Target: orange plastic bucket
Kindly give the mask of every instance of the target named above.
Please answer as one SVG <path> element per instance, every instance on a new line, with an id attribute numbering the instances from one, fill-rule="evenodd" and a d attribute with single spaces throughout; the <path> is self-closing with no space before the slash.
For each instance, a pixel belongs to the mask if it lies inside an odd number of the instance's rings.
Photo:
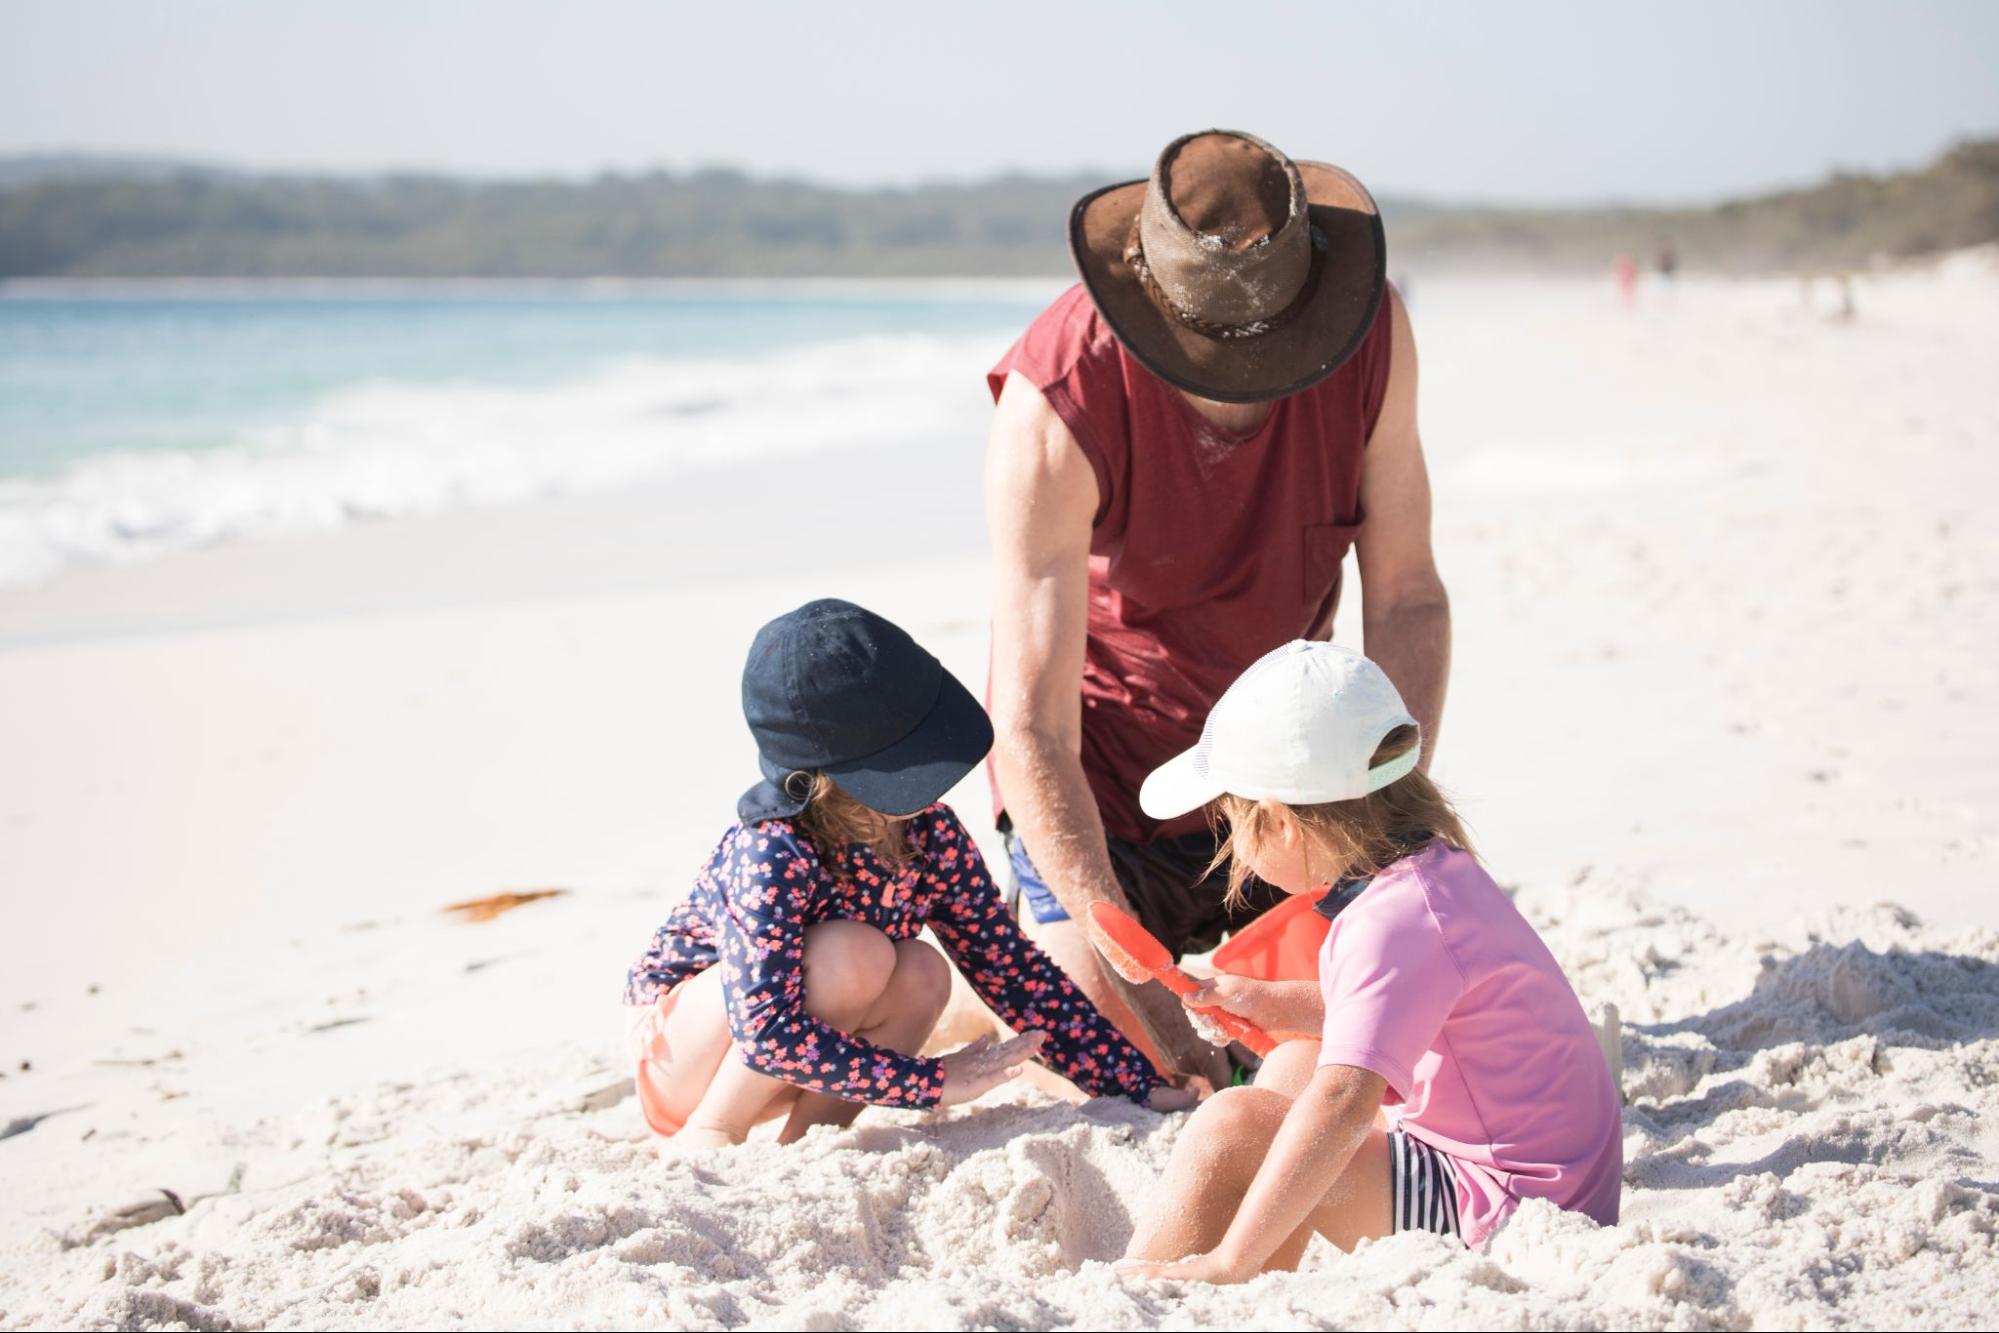
<path id="1" fill-rule="evenodd" d="M 1318 976 L 1318 958 L 1332 923 L 1314 910 L 1326 890 L 1319 893 L 1294 895 L 1255 919 L 1216 949 L 1211 957 L 1215 969 L 1262 980 L 1310 980 Z"/>

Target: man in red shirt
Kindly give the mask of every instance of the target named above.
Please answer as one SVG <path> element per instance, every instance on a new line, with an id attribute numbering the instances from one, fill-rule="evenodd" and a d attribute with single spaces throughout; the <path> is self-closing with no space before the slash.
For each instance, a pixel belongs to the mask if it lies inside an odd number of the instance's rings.
<path id="1" fill-rule="evenodd" d="M 1129 988 L 1099 964 L 1078 924 L 1090 902 L 1105 898 L 1131 911 L 1176 954 L 1204 951 L 1277 898 L 1267 887 L 1237 911 L 1223 904 L 1226 874 L 1210 874 L 1216 843 L 1201 813 L 1158 824 L 1137 808 L 1138 786 L 1153 767 L 1196 743 L 1207 711 L 1240 671 L 1283 641 L 1330 637 L 1344 554 L 1355 549 L 1362 586 L 1362 649 L 1388 672 L 1433 746 L 1448 678 L 1450 610 L 1431 552 L 1429 486 L 1416 423 L 1416 350 L 1404 307 L 1385 280 L 1385 244 L 1377 207 L 1360 183 L 1337 166 L 1291 160 L 1253 135 L 1214 130 L 1179 138 L 1161 153 L 1150 179 L 1106 187 L 1080 200 L 1071 216 L 1071 246 L 1082 280 L 1041 314 L 989 375 L 997 405 L 986 465 L 986 506 L 996 554 L 990 707 L 997 735 L 991 771 L 1017 889 L 1031 933 L 1116 1024 L 1181 1074 L 1226 1080 L 1226 1064 L 1191 1032 L 1177 1003 L 1161 987 Z"/>

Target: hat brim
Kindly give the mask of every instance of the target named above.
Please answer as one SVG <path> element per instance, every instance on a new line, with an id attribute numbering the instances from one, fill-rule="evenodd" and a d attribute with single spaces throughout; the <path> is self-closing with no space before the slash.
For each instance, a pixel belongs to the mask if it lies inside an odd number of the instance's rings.
<path id="1" fill-rule="evenodd" d="M 1189 749 L 1167 761 L 1152 771 L 1142 783 L 1139 798 L 1140 808 L 1147 816 L 1156 820 L 1174 819 L 1204 807 L 1224 794 L 1224 788 L 1209 778 L 1202 777 L 1194 768 L 1194 749 Z"/>
<path id="2" fill-rule="evenodd" d="M 945 671 L 936 702 L 925 717 L 906 737 L 869 756 L 825 767 L 825 771 L 844 792 L 875 811 L 894 816 L 912 815 L 935 803 L 985 759 L 993 746 L 994 734 L 989 717 L 979 702 L 949 671 Z"/>
<path id="3" fill-rule="evenodd" d="M 1111 185 L 1085 196 L 1071 209 L 1070 238 L 1072 257 L 1094 303 L 1126 350 L 1157 377 L 1198 396 L 1222 402 L 1261 402 L 1299 392 L 1336 371 L 1356 351 L 1374 322 L 1386 284 L 1385 237 L 1378 209 L 1362 184 L 1341 168 L 1325 163 L 1296 161 L 1307 192 L 1309 218 L 1328 244 L 1309 302 L 1277 329 L 1253 338 L 1219 339 L 1194 331 L 1157 307 L 1124 257 L 1125 246 L 1149 182 L 1142 180 Z"/>
<path id="4" fill-rule="evenodd" d="M 860 758 L 826 766 L 823 770 L 846 795 L 881 814 L 899 817 L 912 815 L 934 804 L 978 766 L 991 750 L 994 736 L 989 717 L 978 700 L 947 670 L 932 708 L 906 736 L 879 751 Z M 749 789 L 738 803 L 738 815 L 746 821 L 797 816 L 806 804 L 783 789 L 788 770 L 758 756 L 766 780 Z"/>
<path id="5" fill-rule="evenodd" d="M 744 791 L 737 804 L 738 819 L 747 824 L 773 819 L 790 819 L 801 813 L 806 803 L 803 798 L 795 798 L 785 791 L 783 783 L 792 771 L 773 764 L 759 753 L 758 764 L 766 779 Z"/>

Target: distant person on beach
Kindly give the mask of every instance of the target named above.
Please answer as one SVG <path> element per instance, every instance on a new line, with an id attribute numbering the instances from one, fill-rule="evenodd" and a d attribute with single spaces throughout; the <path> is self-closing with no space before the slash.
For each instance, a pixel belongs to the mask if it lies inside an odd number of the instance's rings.
<path id="1" fill-rule="evenodd" d="M 1639 270 L 1637 259 L 1626 253 L 1619 253 L 1613 261 L 1612 272 L 1614 284 L 1622 304 L 1628 309 L 1636 305 Z"/>
<path id="2" fill-rule="evenodd" d="M 741 1142 L 756 1124 L 783 1116 L 779 1142 L 791 1142 L 817 1124 L 849 1124 L 865 1103 L 910 1109 L 972 1101 L 1038 1057 L 1086 1090 L 1173 1109 L 1192 1103 L 1192 1094 L 1166 1086 L 1145 1056 L 1119 1035 L 1053 962 L 1021 934 L 961 822 L 938 798 L 986 757 L 993 735 L 984 709 L 940 663 L 894 624 L 847 602 L 822 599 L 770 622 L 756 635 L 743 676 L 743 703 L 765 778 L 740 798 L 737 815 L 682 902 L 628 973 L 625 992 L 627 1038 L 640 1106 L 650 1128 L 680 1151 Z M 927 925 L 977 992 L 1019 1035 L 982 1039 L 940 1058 L 919 1056 L 951 994 L 951 962 L 916 936 Z"/>
<path id="3" fill-rule="evenodd" d="M 1332 920 L 1313 981 L 1259 981 L 1223 973 L 1184 1003 L 1234 1014 L 1282 1040 L 1249 1087 L 1228 1088 L 1206 1102 L 1179 1135 L 1163 1183 L 1131 1239 L 1121 1271 L 1133 1276 L 1229 1283 L 1296 1266 L 1315 1231 L 1350 1251 L 1359 1241 L 1411 1230 L 1437 1233 L 1479 1248 L 1524 1199 L 1543 1199 L 1610 1225 L 1618 1220 L 1623 1165 L 1620 1100 L 1594 1030 L 1552 953 L 1475 857 L 1453 807 L 1417 766 L 1421 730 L 1386 676 L 1368 659 L 1332 644 L 1296 641 L 1250 667 L 1214 707 L 1196 745 L 1153 772 L 1141 790 L 1142 808 L 1161 819 L 1217 805 L 1227 819 L 1230 893 L 1240 893 L 1252 875 L 1291 894 L 1322 894 L 1316 910 Z"/>
<path id="4" fill-rule="evenodd" d="M 1835 323 L 1850 323 L 1858 316 L 1851 276 L 1843 271 L 1829 275 L 1836 304 L 1823 318 Z M 1808 272 L 1799 277 L 1800 304 L 1808 315 L 1817 314 L 1816 279 Z"/>
<path id="5" fill-rule="evenodd" d="M 1075 922 L 1098 899 L 1126 907 L 1176 955 L 1204 951 L 1283 896 L 1260 881 L 1231 897 L 1204 813 L 1157 819 L 1139 808 L 1138 785 L 1152 768 L 1189 745 L 1226 684 L 1259 655 L 1291 639 L 1330 636 L 1348 550 L 1359 557 L 1362 636 L 1435 738 L 1449 669 L 1450 613 L 1431 550 L 1429 485 L 1417 427 L 1416 347 L 1404 307 L 1386 281 L 1383 226 L 1368 191 L 1341 167 L 1292 160 L 1264 141 L 1235 131 L 1209 131 L 1176 138 L 1160 155 L 1150 179 L 1103 187 L 1071 212 L 1071 246 L 1082 280 L 1041 313 L 988 375 L 996 403 L 984 486 L 996 562 L 990 701 L 997 733 L 991 773 L 1015 891 L 1032 934 L 1128 1036 L 1146 1043 L 1178 1075 L 1227 1081 L 1228 1063 L 1190 1031 L 1180 1007 L 1127 988 L 1101 968 Z"/>
<path id="6" fill-rule="evenodd" d="M 1851 322 L 1856 318 L 1857 310 L 1851 276 L 1842 272 L 1837 278 L 1837 288 L 1839 299 L 1839 306 L 1834 317 L 1837 322 Z"/>

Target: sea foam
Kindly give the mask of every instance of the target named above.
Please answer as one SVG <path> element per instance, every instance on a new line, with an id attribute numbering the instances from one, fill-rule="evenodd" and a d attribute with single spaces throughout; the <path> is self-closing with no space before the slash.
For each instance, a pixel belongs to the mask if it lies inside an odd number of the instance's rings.
<path id="1" fill-rule="evenodd" d="M 362 521 L 601 490 L 683 472 L 805 452 L 900 444 L 984 429 L 982 373 L 1005 343 L 1004 335 L 882 336 L 825 343 L 764 358 L 729 360 L 624 359 L 563 383 L 529 388 L 479 382 L 358 384 L 329 395 L 294 420 L 241 433 L 216 449 L 108 454 L 85 460 L 53 478 L 0 480 L 0 583 L 32 582 L 81 565 L 129 562 L 217 543 L 331 530 Z"/>

